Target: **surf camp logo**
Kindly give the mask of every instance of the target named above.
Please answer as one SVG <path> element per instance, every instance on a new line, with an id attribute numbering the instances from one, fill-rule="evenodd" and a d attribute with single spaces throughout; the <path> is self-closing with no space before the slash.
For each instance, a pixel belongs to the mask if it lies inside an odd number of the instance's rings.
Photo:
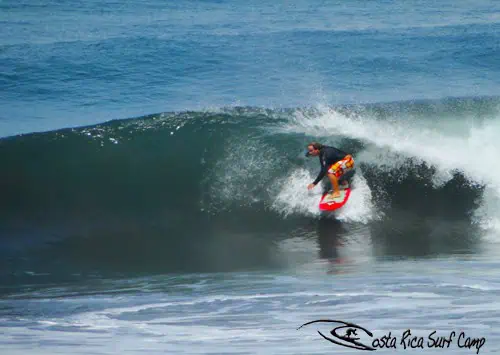
<path id="1" fill-rule="evenodd" d="M 452 331 L 447 334 L 440 334 L 435 330 L 425 336 L 420 336 L 413 333 L 409 328 L 400 334 L 394 334 L 391 332 L 380 337 L 374 337 L 373 333 L 361 326 L 353 323 L 338 320 L 322 319 L 318 319 L 302 324 L 297 330 L 307 326 L 309 327 L 314 324 L 316 327 L 327 326 L 331 329 L 328 333 L 317 330 L 320 336 L 325 340 L 340 346 L 365 351 L 374 351 L 378 349 L 398 349 L 396 350 L 435 348 L 449 348 L 453 346 L 462 349 L 474 350 L 477 355 L 480 351 L 486 341 L 485 337 L 478 338 L 470 337 L 463 331 Z"/>

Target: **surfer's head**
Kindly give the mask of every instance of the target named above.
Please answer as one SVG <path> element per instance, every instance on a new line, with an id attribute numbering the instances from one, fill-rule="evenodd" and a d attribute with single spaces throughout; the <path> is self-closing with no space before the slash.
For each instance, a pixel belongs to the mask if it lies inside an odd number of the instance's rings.
<path id="1" fill-rule="evenodd" d="M 304 154 L 307 156 L 318 156 L 320 153 L 320 151 L 323 147 L 323 145 L 319 143 L 316 142 L 312 142 L 308 144 L 306 153 Z"/>

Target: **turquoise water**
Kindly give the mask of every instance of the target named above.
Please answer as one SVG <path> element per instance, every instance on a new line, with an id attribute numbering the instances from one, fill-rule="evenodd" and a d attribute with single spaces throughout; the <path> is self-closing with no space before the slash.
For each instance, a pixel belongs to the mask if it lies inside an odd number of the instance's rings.
<path id="1" fill-rule="evenodd" d="M 409 1 L 404 3 L 391 1 L 337 3 L 305 2 L 264 4 L 260 2 L 184 1 L 170 4 L 154 1 L 120 4 L 109 1 L 77 3 L 47 2 L 35 5 L 29 2 L 2 1 L 0 18 L 2 25 L 0 58 L 4 69 L 0 81 L 2 108 L 0 134 L 5 135 L 99 122 L 111 119 L 126 118 L 166 111 L 195 110 L 232 105 L 276 107 L 298 107 L 304 105 L 431 99 L 453 96 L 497 95 L 498 91 L 498 6 L 494 1 L 456 2 Z"/>

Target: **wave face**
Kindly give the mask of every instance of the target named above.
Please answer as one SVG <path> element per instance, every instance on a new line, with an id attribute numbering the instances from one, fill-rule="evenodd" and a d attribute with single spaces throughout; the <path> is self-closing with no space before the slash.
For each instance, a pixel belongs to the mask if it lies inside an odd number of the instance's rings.
<path id="1" fill-rule="evenodd" d="M 85 127 L 11 137 L 0 141 L 0 160 L 3 170 L 0 180 L 0 235 L 3 277 L 15 277 L 21 274 L 88 272 L 107 270 L 126 272 L 156 271 L 161 272 L 226 270 L 277 265 L 282 262 L 276 250 L 277 243 L 295 236 L 349 235 L 364 227 L 377 255 L 404 255 L 473 250 L 478 235 L 496 238 L 500 224 L 500 166 L 497 159 L 500 154 L 500 100 L 496 98 L 458 98 L 438 101 L 402 102 L 388 104 L 280 110 L 266 110 L 245 107 L 198 112 L 167 113 Z M 304 145 L 313 140 L 337 146 L 354 154 L 357 168 L 353 183 L 355 189 L 348 205 L 335 216 L 321 216 L 316 210 L 321 188 L 310 192 L 305 188 L 315 177 L 319 169 L 318 160 L 303 158 Z"/>

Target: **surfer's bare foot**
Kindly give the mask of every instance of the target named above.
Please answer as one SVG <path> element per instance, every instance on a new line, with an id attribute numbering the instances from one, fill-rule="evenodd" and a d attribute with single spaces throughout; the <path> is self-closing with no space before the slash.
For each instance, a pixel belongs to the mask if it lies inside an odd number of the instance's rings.
<path id="1" fill-rule="evenodd" d="M 335 198 L 340 196 L 340 191 L 336 191 L 331 194 L 332 198 Z"/>

